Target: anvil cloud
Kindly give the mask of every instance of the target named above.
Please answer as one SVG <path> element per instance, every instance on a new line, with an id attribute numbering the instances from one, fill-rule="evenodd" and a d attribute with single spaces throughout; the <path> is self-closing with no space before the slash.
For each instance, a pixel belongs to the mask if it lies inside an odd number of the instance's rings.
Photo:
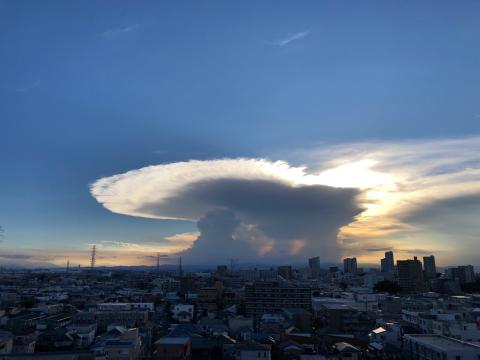
<path id="1" fill-rule="evenodd" d="M 300 259 L 315 254 L 325 259 L 336 260 L 342 255 L 357 255 L 367 260 L 377 258 L 380 252 L 389 247 L 408 257 L 410 249 L 454 255 L 452 235 L 461 241 L 478 238 L 473 218 L 478 213 L 475 200 L 480 195 L 480 138 L 460 139 L 344 144 L 300 151 L 288 155 L 293 163 L 301 161 L 309 166 L 293 166 L 283 160 L 274 162 L 264 159 L 229 159 L 181 162 L 147 167 L 100 179 L 91 185 L 91 194 L 106 208 L 115 213 L 159 219 L 179 219 L 196 222 L 200 234 L 192 246 L 182 254 L 199 262 L 233 258 L 253 260 L 263 258 L 280 261 L 293 257 Z M 441 218 L 442 230 L 435 226 L 435 217 Z M 364 252 L 366 248 L 380 250 Z M 463 218 L 462 224 L 454 219 Z"/>
<path id="2" fill-rule="evenodd" d="M 109 210 L 121 214 L 161 219 L 178 219 L 196 221 L 200 234 L 193 246 L 182 255 L 189 256 L 198 262 L 232 258 L 253 259 L 266 256 L 279 261 L 292 256 L 306 256 L 312 253 L 322 253 L 329 257 L 339 257 L 339 249 L 336 239 L 340 228 L 351 223 L 362 210 L 358 203 L 360 192 L 352 188 L 339 188 L 323 185 L 318 177 L 307 173 L 305 168 L 291 166 L 284 162 L 273 162 L 263 159 L 225 159 L 205 161 L 193 161 L 153 166 L 98 180 L 91 187 L 92 195 Z"/>

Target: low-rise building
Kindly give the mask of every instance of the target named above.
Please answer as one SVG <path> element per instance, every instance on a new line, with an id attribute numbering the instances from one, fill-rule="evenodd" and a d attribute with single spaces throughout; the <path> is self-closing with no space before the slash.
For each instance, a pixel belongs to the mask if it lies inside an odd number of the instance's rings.
<path id="1" fill-rule="evenodd" d="M 191 341 L 189 337 L 164 337 L 156 341 L 154 345 L 155 348 L 154 353 L 154 359 L 163 360 L 187 360 L 191 359 L 191 351 L 192 353 Z"/>
<path id="2" fill-rule="evenodd" d="M 283 284 L 279 282 L 264 282 L 262 281 L 247 285 L 245 289 L 245 299 L 246 315 L 250 317 L 258 318 L 266 313 L 273 313 L 284 308 L 301 308 L 307 310 L 311 310 L 312 302 L 312 290 L 310 287 L 296 286 L 292 284 Z"/>
<path id="3" fill-rule="evenodd" d="M 268 345 L 251 342 L 251 343 L 236 344 L 235 349 L 235 360 L 271 360 L 271 349 L 270 345 Z"/>
<path id="4" fill-rule="evenodd" d="M 470 343 L 438 335 L 416 334 L 408 334 L 404 336 L 403 352 L 406 359 L 433 360 L 478 360 L 480 357 L 480 346 Z"/>

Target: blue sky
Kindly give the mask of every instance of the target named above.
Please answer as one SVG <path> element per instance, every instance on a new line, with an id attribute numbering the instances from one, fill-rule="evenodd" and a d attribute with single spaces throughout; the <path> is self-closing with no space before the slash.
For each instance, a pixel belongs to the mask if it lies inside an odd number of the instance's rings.
<path id="1" fill-rule="evenodd" d="M 10 251 L 65 247 L 83 248 L 102 241 L 149 242 L 172 234 L 197 231 L 194 222 L 155 220 L 115 214 L 102 208 L 89 193 L 89 185 L 97 179 L 150 165 L 197 159 L 268 157 L 278 161 L 275 155 L 326 144 L 466 137 L 478 134 L 480 129 L 479 84 L 480 3 L 476 1 L 304 1 L 244 1 L 238 2 L 216 1 L 129 1 L 0 1 L 0 117 L 1 129 L 0 224 L 6 229 L 2 246 Z M 290 158 L 291 163 L 302 164 L 304 159 Z"/>

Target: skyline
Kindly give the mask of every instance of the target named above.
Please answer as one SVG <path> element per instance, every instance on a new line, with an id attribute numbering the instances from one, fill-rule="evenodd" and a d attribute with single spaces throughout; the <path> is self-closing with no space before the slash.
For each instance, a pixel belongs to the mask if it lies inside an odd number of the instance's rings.
<path id="1" fill-rule="evenodd" d="M 196 3 L 117 2 L 85 3 L 0 1 L 0 50 L 1 54 L 0 119 L 3 136 L 0 145 L 0 265 L 40 266 L 88 263 L 91 244 L 98 246 L 97 265 L 154 265 L 157 252 L 166 255 L 161 262 L 174 264 L 179 253 L 190 264 L 218 264 L 234 258 L 241 262 L 275 264 L 305 262 L 308 257 L 320 256 L 322 262 L 340 262 L 342 258 L 356 256 L 361 263 L 377 263 L 384 252 L 391 249 L 399 260 L 433 254 L 441 266 L 469 263 L 479 266 L 480 146 L 479 70 L 480 4 L 471 0 L 452 5 L 445 0 L 418 3 L 350 2 L 306 2 L 302 8 L 288 2 Z"/>

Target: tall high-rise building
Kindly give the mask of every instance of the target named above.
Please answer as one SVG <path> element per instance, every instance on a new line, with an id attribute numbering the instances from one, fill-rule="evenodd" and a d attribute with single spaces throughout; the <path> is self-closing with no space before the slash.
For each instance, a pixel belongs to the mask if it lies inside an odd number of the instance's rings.
<path id="1" fill-rule="evenodd" d="M 425 279 L 427 280 L 431 279 L 435 279 L 437 271 L 436 270 L 435 257 L 432 255 L 428 256 L 424 256 L 423 259 L 423 263 Z"/>
<path id="2" fill-rule="evenodd" d="M 385 257 L 381 259 L 381 271 L 384 273 L 390 273 L 394 272 L 395 267 L 394 262 L 394 256 L 392 251 L 389 251 L 385 252 Z"/>
<path id="3" fill-rule="evenodd" d="M 343 262 L 344 262 L 344 273 L 355 274 L 357 273 L 357 261 L 356 257 L 352 257 L 354 258 L 345 258 Z"/>
<path id="4" fill-rule="evenodd" d="M 445 269 L 445 275 L 449 278 L 458 280 L 460 284 L 462 284 L 471 283 L 475 281 L 475 276 L 474 269 L 472 265 L 466 265 L 462 266 L 459 266 Z"/>
<path id="5" fill-rule="evenodd" d="M 463 266 L 459 266 L 457 267 L 458 271 L 458 276 L 460 280 L 460 283 L 471 283 L 475 281 L 475 277 L 474 268 L 472 265 L 467 265 Z"/>
<path id="6" fill-rule="evenodd" d="M 383 273 L 387 273 L 388 271 L 388 267 L 386 258 L 382 258 L 380 261 L 381 268 L 381 272 Z"/>
<path id="7" fill-rule="evenodd" d="M 310 276 L 313 278 L 318 278 L 320 274 L 320 259 L 317 255 L 317 257 L 310 258 L 308 261 L 310 273 Z"/>
<path id="8" fill-rule="evenodd" d="M 424 284 L 422 264 L 415 256 L 414 259 L 404 260 L 397 260 L 397 268 L 399 285 L 403 290 L 408 291 L 419 291 L 424 289 Z"/>

